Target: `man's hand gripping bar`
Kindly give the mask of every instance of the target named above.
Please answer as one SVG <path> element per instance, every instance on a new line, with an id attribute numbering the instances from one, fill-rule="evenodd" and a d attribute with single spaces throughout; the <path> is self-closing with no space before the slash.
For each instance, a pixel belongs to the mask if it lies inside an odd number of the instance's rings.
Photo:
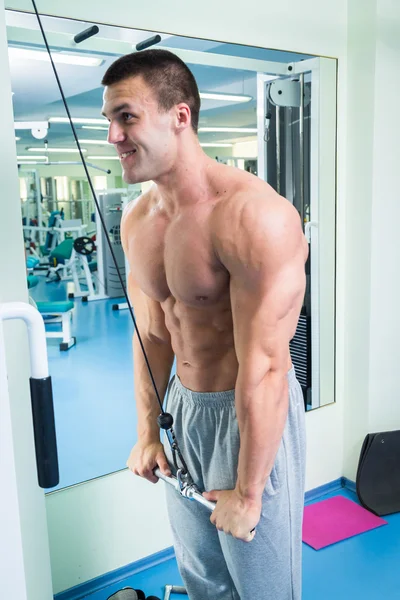
<path id="1" fill-rule="evenodd" d="M 204 506 L 211 512 L 216 508 L 216 504 L 204 498 L 198 490 L 194 484 L 187 484 L 182 485 L 177 477 L 173 476 L 166 476 L 158 468 L 154 470 L 154 473 L 158 478 L 171 485 L 183 496 L 196 501 Z"/>

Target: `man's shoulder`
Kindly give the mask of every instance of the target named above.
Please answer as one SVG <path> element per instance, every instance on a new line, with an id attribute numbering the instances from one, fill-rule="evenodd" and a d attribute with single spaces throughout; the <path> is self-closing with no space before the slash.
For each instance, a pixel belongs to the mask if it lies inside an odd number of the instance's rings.
<path id="1" fill-rule="evenodd" d="M 304 247 L 304 240 L 299 213 L 290 201 L 279 195 L 271 186 L 260 180 L 244 187 L 240 186 L 229 196 L 217 205 L 214 214 L 212 228 L 212 240 L 215 253 L 219 260 L 228 270 L 234 263 L 248 266 L 255 260 L 259 269 L 263 265 L 271 264 L 271 260 L 279 264 L 288 259 L 300 246 Z"/>
<path id="2" fill-rule="evenodd" d="M 132 224 L 146 214 L 153 203 L 155 199 L 156 190 L 154 185 L 152 187 L 132 200 L 125 206 L 122 217 L 122 220 L 125 227 L 130 224 Z"/>
<path id="3" fill-rule="evenodd" d="M 149 211 L 151 206 L 154 204 L 156 191 L 154 185 L 151 188 L 129 202 L 125 207 L 122 215 L 121 224 L 121 235 L 124 244 L 124 242 L 140 221 Z"/>
<path id="4" fill-rule="evenodd" d="M 213 212 L 213 227 L 217 234 L 227 230 L 240 228 L 238 232 L 245 234 L 246 229 L 250 234 L 253 226 L 265 227 L 272 221 L 291 219 L 296 211 L 291 203 L 285 198 L 281 196 L 266 182 L 246 172 L 236 173 L 230 192 L 216 206 Z"/>

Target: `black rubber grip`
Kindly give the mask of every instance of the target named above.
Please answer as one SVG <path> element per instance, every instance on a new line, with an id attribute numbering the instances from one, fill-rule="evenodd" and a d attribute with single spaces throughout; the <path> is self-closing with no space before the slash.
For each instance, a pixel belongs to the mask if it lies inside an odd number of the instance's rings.
<path id="1" fill-rule="evenodd" d="M 141 42 L 140 42 L 136 45 L 136 49 L 137 51 L 141 51 L 161 42 L 161 37 L 160 35 L 156 35 Z"/>
<path id="2" fill-rule="evenodd" d="M 78 44 L 95 35 L 99 32 L 99 28 L 95 25 L 79 33 L 74 36 L 74 42 Z"/>
<path id="3" fill-rule="evenodd" d="M 36 457 L 37 469 L 39 486 L 44 489 L 50 488 L 59 484 L 59 474 L 56 437 L 53 400 L 51 376 L 41 379 L 30 378 L 31 399 Z"/>

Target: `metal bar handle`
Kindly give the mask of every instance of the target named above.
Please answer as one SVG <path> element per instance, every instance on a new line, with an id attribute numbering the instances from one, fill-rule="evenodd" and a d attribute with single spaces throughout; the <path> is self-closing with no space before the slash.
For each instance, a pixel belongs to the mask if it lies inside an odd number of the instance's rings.
<path id="1" fill-rule="evenodd" d="M 201 494 L 194 490 L 192 486 L 188 486 L 187 491 L 184 496 L 194 500 L 207 508 L 212 513 L 215 508 L 216 504 L 204 498 Z M 170 477 L 163 474 L 159 468 L 154 470 L 154 474 L 160 479 L 172 486 L 180 493 L 179 484 L 177 479 L 174 475 Z"/>
<path id="2" fill-rule="evenodd" d="M 187 498 L 192 499 L 196 501 L 204 506 L 212 513 L 215 508 L 217 504 L 207 500 L 200 494 L 196 491 L 193 486 L 188 486 L 185 491 L 182 495 Z M 172 486 L 176 489 L 178 493 L 181 493 L 179 486 L 178 479 L 174 476 L 169 477 L 165 475 L 161 472 L 159 468 L 154 469 L 154 474 L 160 479 Z M 255 531 L 255 527 L 251 532 Z"/>

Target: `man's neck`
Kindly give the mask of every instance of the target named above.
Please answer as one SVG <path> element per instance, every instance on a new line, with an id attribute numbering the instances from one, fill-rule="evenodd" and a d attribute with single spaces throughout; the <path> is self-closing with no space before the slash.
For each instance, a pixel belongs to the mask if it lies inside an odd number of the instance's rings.
<path id="1" fill-rule="evenodd" d="M 155 181 L 161 200 L 163 207 L 170 216 L 176 215 L 182 208 L 191 206 L 206 201 L 210 196 L 212 192 L 212 182 L 215 162 L 204 153 L 199 145 L 197 144 L 186 149 L 178 155 L 173 168 L 166 174 Z"/>

